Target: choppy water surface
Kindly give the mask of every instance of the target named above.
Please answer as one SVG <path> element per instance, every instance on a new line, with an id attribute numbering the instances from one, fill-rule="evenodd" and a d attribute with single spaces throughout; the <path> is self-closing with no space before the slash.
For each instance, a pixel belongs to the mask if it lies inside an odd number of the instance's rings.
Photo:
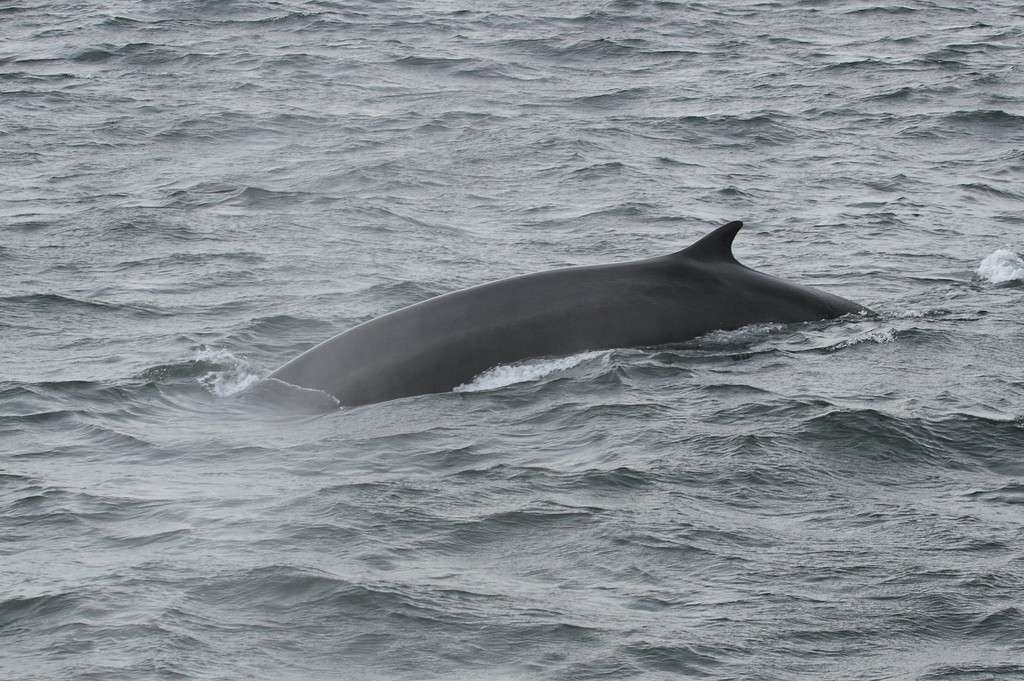
<path id="1" fill-rule="evenodd" d="M 875 1 L 494 3 L 246 2 L 49 3 L 0 2 L 0 675 L 6 679 L 963 679 L 1024 678 L 1024 260 L 1024 14 L 1018 2 Z M 319 393 L 276 394 L 258 379 L 315 342 L 375 315 L 459 287 L 556 266 L 619 261 L 673 252 L 730 218 L 747 221 L 736 247 L 742 261 L 793 281 L 822 287 L 877 309 L 875 318 L 714 334 L 679 347 L 619 350 L 497 369 L 458 391 L 341 411 Z"/>

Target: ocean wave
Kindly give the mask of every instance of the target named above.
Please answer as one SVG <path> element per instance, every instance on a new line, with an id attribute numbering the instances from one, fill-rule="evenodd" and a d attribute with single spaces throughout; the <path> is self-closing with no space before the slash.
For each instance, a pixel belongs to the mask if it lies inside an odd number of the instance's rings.
<path id="1" fill-rule="evenodd" d="M 979 128 L 993 130 L 1019 131 L 1024 123 L 1024 115 L 1011 113 L 1001 109 L 978 109 L 974 110 L 962 110 L 943 115 L 942 120 L 946 123 L 955 125 L 962 128 Z"/>
<path id="2" fill-rule="evenodd" d="M 646 96 L 650 95 L 650 89 L 645 87 L 634 87 L 593 95 L 578 97 L 574 100 L 577 104 L 599 108 L 609 108 L 633 101 L 645 101 Z"/>
<path id="3" fill-rule="evenodd" d="M 397 59 L 395 63 L 401 66 L 423 68 L 450 69 L 455 67 L 466 68 L 470 65 L 478 63 L 475 59 L 469 58 L 452 57 L 430 56 L 408 56 Z"/>
<path id="4" fill-rule="evenodd" d="M 491 603 L 507 603 L 507 598 L 499 594 L 478 593 L 470 590 L 342 577 L 325 571 L 288 565 L 269 565 L 261 567 L 224 573 L 197 584 L 189 591 L 185 606 L 207 609 L 211 606 L 230 616 L 250 612 L 294 619 L 296 625 L 322 617 L 332 617 L 342 614 L 348 622 L 373 621 L 383 612 L 400 627 L 403 621 L 421 624 L 458 625 L 475 623 L 477 609 Z"/>
<path id="5" fill-rule="evenodd" d="M 711 677 L 729 655 L 723 655 L 722 647 L 706 645 L 689 645 L 678 642 L 657 643 L 648 641 L 641 641 L 622 646 L 620 653 L 632 659 L 643 668 L 655 672 L 670 673 L 674 676 L 686 678 Z"/>
<path id="6" fill-rule="evenodd" d="M 987 467 L 1002 472 L 1024 470 L 1024 464 L 1004 460 L 1000 453 L 1012 440 L 1024 447 L 1024 433 L 1013 419 L 999 419 L 963 413 L 932 417 L 901 415 L 875 409 L 847 409 L 837 408 L 805 420 L 799 430 L 801 440 L 807 443 L 822 443 L 831 456 L 852 456 L 851 463 L 869 461 L 874 465 L 885 464 L 878 472 L 883 475 L 884 466 L 896 466 L 922 474 L 925 466 L 935 466 L 955 470 L 970 470 Z"/>
<path id="7" fill-rule="evenodd" d="M 799 132 L 794 125 L 783 121 L 790 116 L 779 112 L 767 112 L 765 113 L 698 115 L 688 115 L 652 121 L 655 128 L 675 134 L 686 133 L 705 135 L 726 143 L 739 145 L 751 142 L 767 145 L 779 145 L 794 140 Z"/>
<path id="8" fill-rule="evenodd" d="M 145 42 L 141 43 L 130 43 L 119 45 L 104 44 L 78 50 L 67 58 L 73 62 L 93 64 L 106 62 L 118 58 L 124 58 L 132 64 L 164 64 L 181 58 L 181 54 L 166 46 Z"/>
<path id="9" fill-rule="evenodd" d="M 620 466 L 613 469 L 589 469 L 582 472 L 566 476 L 559 476 L 559 488 L 575 488 L 593 490 L 610 490 L 615 491 L 641 489 L 654 485 L 658 478 L 653 472 L 624 466 Z M 515 480 L 528 474 L 522 471 L 509 477 Z"/>
<path id="10" fill-rule="evenodd" d="M 276 207 L 284 207 L 295 204 L 333 202 L 332 198 L 318 193 L 308 192 L 266 189 L 258 186 L 241 186 L 222 183 L 202 183 L 183 189 L 176 189 L 169 194 L 166 207 L 186 207 L 195 208 L 220 205 L 238 206 L 247 208 Z"/>
<path id="11" fill-rule="evenodd" d="M 304 334 L 321 334 L 333 330 L 333 326 L 328 322 L 318 318 L 279 314 L 275 315 L 252 318 L 245 326 L 243 332 L 236 332 L 236 336 L 254 336 L 258 338 L 283 334 L 291 335 L 297 332 Z"/>
<path id="12" fill-rule="evenodd" d="M 604 178 L 617 178 L 628 172 L 630 168 L 621 162 L 614 161 L 610 162 L 598 163 L 571 171 L 573 181 L 595 181 Z"/>
<path id="13" fill-rule="evenodd" d="M 872 4 L 872 5 L 850 9 L 845 11 L 846 14 L 854 15 L 865 14 L 876 14 L 899 15 L 912 14 L 920 10 L 918 8 L 907 5 L 878 5 Z"/>
<path id="14" fill-rule="evenodd" d="M 1018 482 L 1011 482 L 994 489 L 974 490 L 965 494 L 966 497 L 975 500 L 1013 505 L 1024 505 L 1024 483 Z"/>
<path id="15" fill-rule="evenodd" d="M 1017 201 L 1024 200 L 1024 194 L 1019 194 L 1007 189 L 1001 189 L 987 183 L 981 182 L 974 182 L 970 183 L 963 183 L 958 186 L 968 191 L 987 195 L 991 197 L 995 197 Z"/>
<path id="16" fill-rule="evenodd" d="M 145 381 L 160 384 L 180 382 L 184 379 L 190 379 L 203 386 L 210 394 L 221 398 L 234 396 L 257 384 L 262 378 L 245 356 L 235 354 L 228 349 L 203 346 L 196 350 L 194 356 L 189 360 L 153 366 L 138 373 L 136 377 Z"/>
<path id="17" fill-rule="evenodd" d="M 982 260 L 977 269 L 977 276 L 993 284 L 1005 284 L 1019 282 L 1024 282 L 1024 258 L 1014 251 L 1006 248 L 996 250 Z"/>
<path id="18" fill-rule="evenodd" d="M 199 351 L 194 359 L 183 362 L 163 364 L 147 368 L 138 374 L 138 378 L 148 381 L 161 382 L 182 378 L 198 378 L 206 375 L 211 372 L 224 369 L 225 365 L 223 361 L 224 357 L 213 351 Z M 224 355 L 231 354 L 224 351 Z"/>
<path id="19" fill-rule="evenodd" d="M 40 621 L 64 620 L 76 611 L 80 601 L 72 592 L 59 592 L 29 596 L 9 596 L 0 602 L 0 630 L 6 633 L 17 630 L 28 631 L 35 629 Z"/>
<path id="20" fill-rule="evenodd" d="M 34 319 L 43 319 L 49 316 L 68 313 L 85 314 L 108 313 L 147 317 L 158 316 L 165 316 L 171 313 L 148 305 L 119 303 L 55 293 L 33 293 L 0 297 L 0 309 L 7 308 L 11 315 L 30 315 Z"/>
<path id="21" fill-rule="evenodd" d="M 881 344 L 892 343 L 897 340 L 898 330 L 892 327 L 880 327 L 859 334 L 852 338 L 841 341 L 834 346 L 835 349 L 841 349 L 851 347 L 863 343 L 872 343 Z"/>
<path id="22" fill-rule="evenodd" d="M 445 537 L 441 545 L 447 552 L 460 553 L 479 550 L 490 544 L 507 544 L 515 535 L 529 535 L 558 529 L 577 528 L 581 531 L 598 523 L 602 512 L 600 508 L 578 508 L 553 506 L 544 508 L 528 508 L 500 511 L 477 518 L 447 523 L 444 532 Z"/>
<path id="23" fill-rule="evenodd" d="M 137 268 L 152 268 L 171 269 L 178 267 L 202 266 L 211 263 L 225 262 L 229 263 L 258 264 L 264 263 L 267 259 L 265 255 L 259 253 L 242 251 L 216 252 L 207 252 L 178 252 L 138 259 L 125 260 L 117 264 L 118 269 L 130 270 Z"/>

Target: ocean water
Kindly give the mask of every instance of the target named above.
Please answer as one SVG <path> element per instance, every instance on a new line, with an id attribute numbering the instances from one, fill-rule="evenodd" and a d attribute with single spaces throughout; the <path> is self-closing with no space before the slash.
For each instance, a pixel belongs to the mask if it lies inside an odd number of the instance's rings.
<path id="1" fill-rule="evenodd" d="M 1024 679 L 1024 7 L 1008 0 L 870 0 L 503 2 L 52 2 L 0 0 L 0 679 L 525 679 Z M 875 317 L 711 334 L 680 346 L 600 352 L 496 368 L 457 391 L 344 410 L 319 392 L 281 390 L 260 378 L 329 335 L 404 305 L 487 280 L 568 265 L 616 262 L 673 252 L 730 219 L 746 221 L 735 248 L 742 262 L 795 282 L 821 287 L 874 308 Z"/>

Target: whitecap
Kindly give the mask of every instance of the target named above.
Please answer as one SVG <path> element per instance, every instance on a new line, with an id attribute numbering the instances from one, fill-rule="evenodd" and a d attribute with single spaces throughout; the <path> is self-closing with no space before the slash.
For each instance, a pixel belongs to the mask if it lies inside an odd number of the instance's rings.
<path id="1" fill-rule="evenodd" d="M 897 335 L 897 329 L 890 327 L 879 327 L 857 335 L 857 336 L 843 341 L 834 346 L 836 349 L 840 349 L 849 347 L 863 343 L 872 343 L 883 344 L 895 342 Z"/>
<path id="2" fill-rule="evenodd" d="M 998 249 L 982 260 L 977 270 L 978 276 L 994 284 L 999 284 L 1014 281 L 1024 281 L 1024 260 L 1020 255 L 1009 249 Z"/>

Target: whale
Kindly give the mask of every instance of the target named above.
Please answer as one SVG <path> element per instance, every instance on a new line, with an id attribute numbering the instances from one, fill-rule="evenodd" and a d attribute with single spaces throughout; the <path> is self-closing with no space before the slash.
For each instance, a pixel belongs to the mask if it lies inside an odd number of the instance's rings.
<path id="1" fill-rule="evenodd" d="M 732 244 L 743 223 L 737 220 L 721 226 L 689 246 L 671 254 L 622 263 L 570 267 L 512 277 L 436 296 L 362 323 L 316 345 L 275 370 L 268 378 L 330 394 L 343 406 L 357 406 L 424 394 L 447 392 L 491 368 L 533 358 L 552 357 L 617 348 L 645 348 L 687 341 L 715 330 L 732 330 L 752 324 L 805 322 L 870 312 L 866 307 L 831 293 L 795 284 L 744 266 L 733 256 Z"/>

